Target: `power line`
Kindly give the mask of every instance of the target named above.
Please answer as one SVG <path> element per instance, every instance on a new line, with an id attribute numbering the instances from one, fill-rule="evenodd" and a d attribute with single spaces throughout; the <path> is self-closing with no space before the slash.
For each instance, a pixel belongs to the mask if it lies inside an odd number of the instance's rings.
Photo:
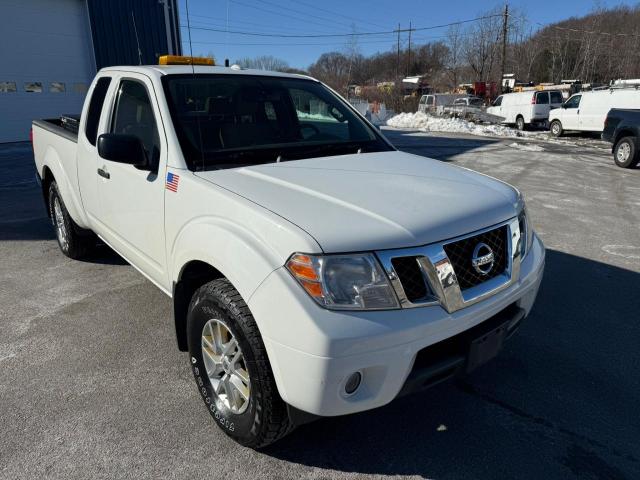
<path id="1" fill-rule="evenodd" d="M 191 29 L 197 26 L 201 27 L 224 28 L 226 33 L 226 24 L 223 22 L 215 22 L 199 20 L 195 21 L 191 20 Z M 230 20 L 229 23 L 232 27 L 241 29 L 244 27 L 251 29 L 253 28 L 245 22 L 234 21 Z M 253 30 L 260 33 L 277 33 L 283 30 L 275 26 L 274 27 L 263 29 L 265 28 Z M 295 32 L 318 33 L 320 34 L 325 32 L 319 30 L 299 29 L 292 27 L 287 27 L 287 29 Z M 264 23 L 259 25 L 264 28 Z"/>
<path id="2" fill-rule="evenodd" d="M 240 35 L 264 37 L 291 38 L 320 38 L 343 37 L 373 36 L 378 35 L 384 35 L 397 34 L 398 30 L 374 32 L 355 32 L 349 33 L 296 35 L 286 34 L 273 34 L 243 31 L 235 30 L 236 31 L 203 27 L 193 27 L 192 25 L 191 29 L 219 32 L 227 32 L 233 34 Z M 398 31 L 404 32 L 410 32 L 431 30 L 478 21 L 483 19 L 495 17 L 502 17 L 502 14 L 497 14 L 480 17 L 473 19 L 426 27 L 403 29 Z"/>
<path id="3" fill-rule="evenodd" d="M 322 8 L 305 2 L 301 0 L 289 0 L 295 3 L 304 5 L 314 9 L 335 15 L 339 15 L 345 18 L 351 19 L 358 22 L 374 26 L 380 28 L 386 28 L 386 27 L 372 22 L 366 21 L 349 16 L 342 13 L 339 13 Z"/>
<path id="4" fill-rule="evenodd" d="M 608 36 L 636 37 L 640 37 L 640 34 L 624 33 L 615 33 L 599 31 L 594 31 L 578 29 L 564 27 L 560 27 L 552 25 L 545 25 L 538 22 L 534 22 L 538 25 L 544 28 L 551 28 L 556 30 L 573 32 L 574 33 L 579 33 L 594 34 Z"/>
<path id="5" fill-rule="evenodd" d="M 287 11 L 294 12 L 304 15 L 306 17 L 310 17 L 318 19 L 322 21 L 327 22 L 332 25 L 340 25 L 350 27 L 351 25 L 341 22 L 335 20 L 335 18 L 329 18 L 312 14 L 304 11 L 293 8 L 283 6 L 273 2 L 266 0 L 255 0 L 261 3 L 266 5 L 271 6 L 282 9 Z"/>
<path id="6" fill-rule="evenodd" d="M 258 43 L 246 43 L 233 43 L 233 46 L 309 46 L 345 46 L 344 42 L 338 43 L 317 42 L 313 43 L 307 42 L 297 43 L 299 42 L 274 43 L 270 42 L 266 43 L 262 42 Z M 375 44 L 384 44 L 395 45 L 396 42 L 392 39 L 380 40 L 360 42 L 358 44 L 366 45 Z M 225 45 L 225 42 L 193 41 L 192 44 L 217 45 Z M 183 41 L 184 44 L 189 42 Z"/>
<path id="7" fill-rule="evenodd" d="M 306 24 L 310 23 L 316 25 L 320 26 L 324 28 L 334 28 L 334 22 L 323 21 L 323 23 L 303 17 L 301 17 L 298 15 L 293 15 L 289 13 L 275 12 L 271 9 L 267 9 L 256 5 L 247 4 L 236 0 L 232 0 L 232 3 L 267 13 L 268 14 L 277 16 L 290 18 L 298 21 L 302 21 Z"/>

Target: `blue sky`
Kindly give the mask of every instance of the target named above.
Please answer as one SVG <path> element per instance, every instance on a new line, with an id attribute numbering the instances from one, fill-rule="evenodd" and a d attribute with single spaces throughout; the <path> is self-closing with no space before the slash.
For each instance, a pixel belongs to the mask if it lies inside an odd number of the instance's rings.
<path id="1" fill-rule="evenodd" d="M 227 17 L 230 31 L 258 33 L 269 35 L 320 35 L 356 32 L 377 32 L 394 30 L 400 22 L 402 28 L 407 28 L 411 20 L 413 27 L 427 27 L 474 18 L 494 7 L 504 7 L 504 1 L 450 0 L 270 0 L 188 0 L 193 50 L 194 55 L 212 53 L 220 65 L 227 58 L 234 59 L 264 55 L 272 55 L 287 61 L 293 67 L 306 68 L 324 52 L 335 50 L 346 51 L 350 40 L 342 37 L 300 38 L 284 38 L 226 33 Z M 637 1 L 605 0 L 509 0 L 509 6 L 525 13 L 534 26 L 586 14 L 598 7 L 610 7 L 623 4 L 634 5 Z M 395 48 L 396 34 L 358 37 L 357 45 L 360 52 L 366 55 Z M 441 39 L 446 32 L 446 28 L 413 33 L 413 39 L 419 43 Z M 179 0 L 181 25 L 187 25 L 186 0 Z M 189 55 L 188 30 L 182 27 L 183 53 Z M 408 35 L 404 32 L 401 43 L 406 44 Z"/>

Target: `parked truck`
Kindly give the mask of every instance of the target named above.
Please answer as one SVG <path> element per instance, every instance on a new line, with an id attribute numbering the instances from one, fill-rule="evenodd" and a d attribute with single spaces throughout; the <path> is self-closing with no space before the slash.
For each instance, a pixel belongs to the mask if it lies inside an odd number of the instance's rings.
<path id="1" fill-rule="evenodd" d="M 198 391 L 213 418 L 226 434 L 242 444 L 258 449 L 280 438 L 295 426 L 318 417 L 348 414 L 383 406 L 403 393 L 420 390 L 450 377 L 471 370 L 496 355 L 504 341 L 514 333 L 533 306 L 543 273 L 545 253 L 541 240 L 534 234 L 521 193 L 507 184 L 460 167 L 397 151 L 378 131 L 331 89 L 306 76 L 219 67 L 169 65 L 102 68 L 89 89 L 76 134 L 54 119 L 33 121 L 33 142 L 38 179 L 61 251 L 74 260 L 90 253 L 98 236 L 172 299 L 178 348 L 187 352 Z"/>
<path id="2" fill-rule="evenodd" d="M 614 161 L 619 167 L 626 168 L 635 168 L 638 164 L 640 160 L 640 155 L 637 148 L 640 147 L 640 109 L 627 109 L 611 108 L 608 113 L 604 123 L 604 129 L 602 133 L 602 138 L 607 141 L 612 143 L 612 152 Z"/>

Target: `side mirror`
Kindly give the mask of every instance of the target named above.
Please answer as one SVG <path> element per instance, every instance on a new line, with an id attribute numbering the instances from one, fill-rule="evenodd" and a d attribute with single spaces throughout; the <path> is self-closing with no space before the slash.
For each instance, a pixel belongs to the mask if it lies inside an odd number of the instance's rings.
<path id="1" fill-rule="evenodd" d="M 150 169 L 148 158 L 141 141 L 137 136 L 122 134 L 103 134 L 98 137 L 97 147 L 99 156 L 103 159 L 119 163 L 128 164 L 132 165 L 140 169 Z"/>
<path id="2" fill-rule="evenodd" d="M 566 104 L 564 102 L 561 106 L 562 109 L 566 109 L 568 108 Z"/>

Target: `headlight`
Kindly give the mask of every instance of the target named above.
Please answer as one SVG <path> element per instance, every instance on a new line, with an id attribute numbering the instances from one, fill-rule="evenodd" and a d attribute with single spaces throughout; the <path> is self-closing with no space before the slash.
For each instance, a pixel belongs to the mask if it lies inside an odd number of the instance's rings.
<path id="1" fill-rule="evenodd" d="M 533 241 L 533 229 L 527 209 L 523 199 L 522 204 L 523 206 L 520 214 L 519 215 L 519 226 L 521 235 L 520 238 L 520 248 L 521 258 L 524 258 L 529 251 L 532 247 Z"/>
<path id="2" fill-rule="evenodd" d="M 295 253 L 288 261 L 286 266 L 289 271 L 305 290 L 317 303 L 326 308 L 340 310 L 362 310 L 399 308 L 398 301 L 386 275 L 375 256 L 371 253 L 347 255 L 335 255 L 317 256 Z"/>

